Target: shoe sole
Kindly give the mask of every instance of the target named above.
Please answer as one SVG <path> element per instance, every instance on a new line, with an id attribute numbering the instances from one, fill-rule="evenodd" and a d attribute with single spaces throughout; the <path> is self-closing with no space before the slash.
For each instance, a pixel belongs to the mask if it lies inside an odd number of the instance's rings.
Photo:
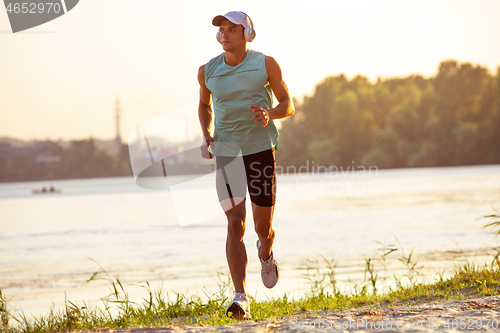
<path id="1" fill-rule="evenodd" d="M 234 303 L 230 305 L 226 311 L 226 316 L 234 319 L 241 320 L 252 320 L 251 316 L 247 315 L 243 309 L 237 304 Z"/>
<path id="2" fill-rule="evenodd" d="M 276 286 L 279 280 L 279 267 L 277 262 L 276 261 L 274 262 L 276 266 L 276 281 L 272 286 L 268 286 L 264 284 L 265 287 L 269 289 L 271 289 L 275 286 Z"/>
<path id="3" fill-rule="evenodd" d="M 276 285 L 279 280 L 279 267 L 277 262 L 275 260 L 274 262 L 276 266 L 276 278 L 277 276 L 276 282 L 272 286 L 268 286 L 262 281 L 265 287 L 269 289 L 271 289 Z M 257 240 L 257 243 L 256 243 L 258 251 L 258 256 L 260 260 L 260 245 L 259 247 L 260 243 L 261 245 L 260 240 Z"/>

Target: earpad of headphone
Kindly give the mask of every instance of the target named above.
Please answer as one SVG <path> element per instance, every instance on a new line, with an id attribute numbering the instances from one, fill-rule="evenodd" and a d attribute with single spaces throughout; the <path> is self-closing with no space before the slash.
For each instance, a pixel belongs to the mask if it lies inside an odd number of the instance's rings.
<path id="1" fill-rule="evenodd" d="M 256 35 L 255 30 L 251 29 L 249 26 L 248 28 L 246 28 L 244 32 L 244 36 L 247 42 L 251 42 L 255 37 Z"/>

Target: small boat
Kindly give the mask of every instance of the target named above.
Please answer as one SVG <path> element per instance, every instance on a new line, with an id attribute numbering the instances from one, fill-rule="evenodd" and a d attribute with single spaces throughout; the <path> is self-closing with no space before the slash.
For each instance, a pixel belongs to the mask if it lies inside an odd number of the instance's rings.
<path id="1" fill-rule="evenodd" d="M 48 189 L 44 187 L 40 190 L 32 190 L 32 194 L 51 194 L 60 193 L 61 191 L 60 189 L 56 189 L 52 186 Z"/>

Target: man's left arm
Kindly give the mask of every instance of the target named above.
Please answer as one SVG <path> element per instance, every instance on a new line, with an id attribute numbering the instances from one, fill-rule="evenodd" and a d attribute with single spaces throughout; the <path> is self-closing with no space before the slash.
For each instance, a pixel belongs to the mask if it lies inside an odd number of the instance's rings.
<path id="1" fill-rule="evenodd" d="M 255 105 L 250 106 L 256 114 L 253 118 L 254 118 L 256 122 L 262 121 L 264 122 L 263 127 L 266 126 L 270 119 L 279 119 L 294 115 L 294 107 L 288 91 L 288 89 L 282 78 L 282 74 L 280 66 L 273 57 L 267 56 L 265 58 L 265 63 L 268 76 L 268 81 L 275 96 L 278 101 L 278 105 L 276 107 L 267 110 Z"/>

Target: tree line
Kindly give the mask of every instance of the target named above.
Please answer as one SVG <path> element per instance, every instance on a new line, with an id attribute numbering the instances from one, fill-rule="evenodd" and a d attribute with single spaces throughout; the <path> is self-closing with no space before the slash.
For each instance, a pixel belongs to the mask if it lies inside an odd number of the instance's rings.
<path id="1" fill-rule="evenodd" d="M 425 78 L 419 74 L 406 77 L 380 79 L 372 84 L 366 77 L 359 75 L 350 80 L 342 74 L 326 78 L 316 86 L 313 95 L 305 96 L 300 103 L 295 100 L 296 115 L 285 120 L 280 131 L 277 164 L 284 170 L 292 166 L 298 168 L 307 164 L 342 167 L 357 166 L 388 168 L 500 164 L 500 66 L 494 76 L 483 66 L 449 60 L 440 63 L 437 74 L 433 77 Z M 66 148 L 53 141 L 41 141 L 33 144 L 30 148 L 16 149 L 0 144 L 0 181 L 18 181 L 123 176 L 132 175 L 127 145 L 122 145 L 118 155 L 111 155 L 99 149 L 92 138 L 85 140 L 73 140 Z M 60 161 L 35 160 L 35 156 L 60 156 Z"/>
<path id="2" fill-rule="evenodd" d="M 70 142 L 68 147 L 64 147 L 55 142 L 48 140 L 35 142 L 28 146 L 20 148 L 0 147 L 10 151 L 0 159 L 0 182 L 11 181 L 24 181 L 81 178 L 123 176 L 131 175 L 128 146 L 122 143 L 118 155 L 111 155 L 99 149 L 92 138 L 82 140 L 74 140 Z"/>
<path id="3" fill-rule="evenodd" d="M 280 133 L 277 155 L 278 165 L 299 167 L 308 161 L 314 161 L 316 165 L 344 167 L 355 165 L 374 166 L 381 168 L 393 168 L 493 164 L 500 163 L 500 66 L 495 75 L 491 75 L 487 69 L 479 65 L 475 66 L 469 63 L 459 63 L 454 60 L 440 62 L 438 72 L 434 77 L 426 78 L 420 75 L 413 75 L 401 78 L 378 79 L 377 83 L 371 83 L 366 77 L 359 75 L 349 81 L 343 74 L 328 77 L 318 84 L 311 96 L 305 96 L 302 102 L 295 101 L 296 114 L 284 121 Z"/>

